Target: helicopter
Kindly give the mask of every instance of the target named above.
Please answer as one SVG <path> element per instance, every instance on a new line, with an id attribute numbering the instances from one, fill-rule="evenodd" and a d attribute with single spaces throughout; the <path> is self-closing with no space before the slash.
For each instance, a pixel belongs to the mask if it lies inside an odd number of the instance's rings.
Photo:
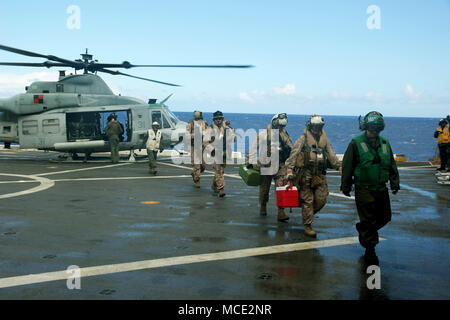
<path id="1" fill-rule="evenodd" d="M 125 132 L 120 138 L 119 150 L 130 150 L 130 160 L 134 159 L 134 149 L 145 149 L 147 131 L 156 120 L 160 125 L 162 136 L 162 148 L 170 148 L 183 141 L 187 123 L 180 120 L 165 104 L 171 95 L 157 103 L 157 99 L 149 99 L 147 103 L 137 98 L 115 95 L 97 72 L 130 77 L 163 85 L 178 87 L 181 85 L 131 75 L 109 68 L 123 68 L 128 69 L 138 67 L 173 68 L 251 68 L 251 65 L 134 65 L 127 61 L 120 63 L 100 63 L 87 51 L 81 55 L 82 59 L 70 60 L 51 55 L 47 55 L 6 46 L 0 44 L 0 49 L 21 55 L 48 59 L 40 63 L 12 62 L 0 62 L 4 66 L 41 67 L 70 67 L 75 69 L 75 74 L 66 75 L 66 71 L 59 71 L 59 81 L 35 81 L 25 88 L 26 92 L 7 99 L 0 99 L 0 141 L 8 148 L 13 143 L 18 143 L 21 149 L 36 149 L 67 153 L 73 158 L 78 158 L 78 153 L 83 153 L 86 159 L 93 153 L 110 151 L 109 143 L 106 138 L 104 129 L 111 114 L 115 113 Z M 76 74 L 77 70 L 83 70 L 83 74 Z"/>

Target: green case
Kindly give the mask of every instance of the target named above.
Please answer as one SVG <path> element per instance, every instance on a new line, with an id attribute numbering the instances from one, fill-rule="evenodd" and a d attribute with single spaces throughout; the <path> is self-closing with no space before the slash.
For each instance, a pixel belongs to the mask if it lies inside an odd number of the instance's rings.
<path id="1" fill-rule="evenodd" d="M 245 183 L 249 186 L 259 186 L 260 184 L 260 173 L 258 170 L 252 169 L 248 169 L 247 166 L 249 164 L 243 164 L 239 166 L 239 174 Z"/>

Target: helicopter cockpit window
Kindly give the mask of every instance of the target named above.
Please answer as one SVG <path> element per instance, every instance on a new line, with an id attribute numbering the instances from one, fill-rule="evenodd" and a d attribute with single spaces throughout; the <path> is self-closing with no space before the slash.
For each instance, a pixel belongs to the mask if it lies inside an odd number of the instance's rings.
<path id="1" fill-rule="evenodd" d="M 174 125 L 176 125 L 178 123 L 179 119 L 167 108 L 165 108 L 165 110 L 167 113 L 167 114 Z"/>
<path id="2" fill-rule="evenodd" d="M 152 121 L 151 121 L 152 123 L 156 121 L 156 122 L 160 123 L 161 126 L 162 122 L 162 118 L 161 111 L 157 110 L 159 111 L 152 111 Z"/>
<path id="3" fill-rule="evenodd" d="M 165 115 L 163 115 L 164 122 L 163 123 L 163 128 L 171 128 L 170 123 L 167 119 Z"/>

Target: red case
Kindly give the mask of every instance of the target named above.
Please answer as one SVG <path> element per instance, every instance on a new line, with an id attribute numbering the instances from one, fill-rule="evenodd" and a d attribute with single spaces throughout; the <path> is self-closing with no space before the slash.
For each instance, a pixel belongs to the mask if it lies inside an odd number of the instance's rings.
<path id="1" fill-rule="evenodd" d="M 278 187 L 276 189 L 276 197 L 277 207 L 281 208 L 292 207 L 298 207 L 300 206 L 299 195 L 299 191 L 295 186 L 294 188 L 293 183 L 291 180 L 290 185 L 286 185 L 284 180 L 283 182 L 284 186 Z"/>

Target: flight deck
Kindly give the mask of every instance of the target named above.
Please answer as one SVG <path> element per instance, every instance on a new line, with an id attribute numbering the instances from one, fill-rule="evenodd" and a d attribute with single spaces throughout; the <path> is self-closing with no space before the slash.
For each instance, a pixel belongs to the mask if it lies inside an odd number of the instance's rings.
<path id="1" fill-rule="evenodd" d="M 316 240 L 303 234 L 300 208 L 285 211 L 291 217 L 287 223 L 277 222 L 274 189 L 271 190 L 267 216 L 259 216 L 258 188 L 246 186 L 238 174 L 238 165 L 228 165 L 226 169 L 226 197 L 220 198 L 210 189 L 213 173 L 211 166 L 202 174 L 200 190 L 193 186 L 190 166 L 175 164 L 169 158 L 159 157 L 157 176 L 148 174 L 148 163 L 145 157 L 137 157 L 135 162 L 129 162 L 124 156 L 118 164 L 112 164 L 108 155 L 93 155 L 89 161 L 63 161 L 56 152 L 41 152 L 33 150 L 5 149 L 0 145 L 0 299 L 150 299 L 213 300 L 242 299 L 247 300 L 338 299 L 432 299 L 449 300 L 450 262 L 449 238 L 450 186 L 436 184 L 435 167 L 425 162 L 399 166 L 401 189 L 397 195 L 390 194 L 393 215 L 390 223 L 380 231 L 381 240 L 376 250 L 379 258 L 380 289 L 369 289 L 367 266 L 363 259 L 364 249 L 359 245 L 355 225 L 358 220 L 354 199 L 339 193 L 340 177 L 336 171 L 330 171 L 327 176 L 330 194 L 326 206 L 315 217 L 313 225 L 318 234 Z M 74 279 L 67 269 L 79 271 L 80 278 Z"/>

